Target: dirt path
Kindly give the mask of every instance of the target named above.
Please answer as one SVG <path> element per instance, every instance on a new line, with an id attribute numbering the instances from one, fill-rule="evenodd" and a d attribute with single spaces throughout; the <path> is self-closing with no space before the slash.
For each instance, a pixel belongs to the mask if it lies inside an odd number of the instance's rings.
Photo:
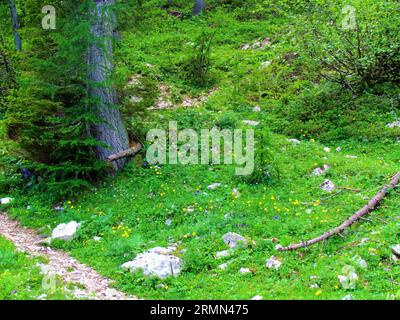
<path id="1" fill-rule="evenodd" d="M 110 280 L 100 275 L 94 270 L 80 263 L 71 257 L 65 252 L 47 247 L 42 244 L 43 240 L 33 230 L 22 227 L 17 222 L 12 220 L 4 213 L 0 213 L 0 234 L 10 241 L 14 243 L 18 250 L 25 252 L 31 256 L 35 257 L 42 256 L 46 258 L 49 262 L 45 267 L 46 270 L 52 270 L 63 279 L 65 283 L 80 284 L 78 289 L 75 290 L 74 295 L 78 298 L 82 298 L 100 300 L 136 300 L 136 297 L 128 296 L 121 292 L 110 287 Z"/>

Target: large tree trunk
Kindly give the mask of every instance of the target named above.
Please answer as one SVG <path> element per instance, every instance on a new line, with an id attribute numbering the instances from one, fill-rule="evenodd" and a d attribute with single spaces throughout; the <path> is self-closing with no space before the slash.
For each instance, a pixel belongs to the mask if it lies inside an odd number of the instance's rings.
<path id="1" fill-rule="evenodd" d="M 96 146 L 96 154 L 99 160 L 107 160 L 110 155 L 118 153 L 129 148 L 128 136 L 122 120 L 120 112 L 117 106 L 117 99 L 115 90 L 109 81 L 113 70 L 113 52 L 112 48 L 113 28 L 115 21 L 111 6 L 114 5 L 115 0 L 94 0 L 94 6 L 91 13 L 91 21 L 92 25 L 91 30 L 93 43 L 89 46 L 88 53 L 88 62 L 89 96 L 95 103 L 94 113 L 101 122 L 91 127 L 91 134 L 101 143 L 107 146 Z M 116 171 L 121 169 L 127 161 L 126 159 L 121 159 L 112 163 Z"/>
<path id="2" fill-rule="evenodd" d="M 194 4 L 193 15 L 196 16 L 203 12 L 205 12 L 205 1 L 203 0 L 194 0 Z"/>
<path id="3" fill-rule="evenodd" d="M 15 5 L 14 0 L 9 0 L 9 6 L 11 15 L 14 38 L 15 48 L 17 51 L 21 51 L 22 49 L 22 41 L 18 31 L 19 27 L 19 24 L 17 11 Z"/>

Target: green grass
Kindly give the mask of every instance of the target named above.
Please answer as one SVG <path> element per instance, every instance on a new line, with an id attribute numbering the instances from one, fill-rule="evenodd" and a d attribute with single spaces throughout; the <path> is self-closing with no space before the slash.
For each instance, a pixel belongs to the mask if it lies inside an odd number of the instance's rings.
<path id="1" fill-rule="evenodd" d="M 249 183 L 234 176 L 232 166 L 177 166 L 143 167 L 141 155 L 113 180 L 109 179 L 87 192 L 65 200 L 63 213 L 54 211 L 40 195 L 19 198 L 9 209 L 10 214 L 26 225 L 37 228 L 40 233 L 48 235 L 57 224 L 74 220 L 83 223 L 78 237 L 73 242 L 52 244 L 69 252 L 76 258 L 115 280 L 117 288 L 145 299 L 248 299 L 260 294 L 266 299 L 340 299 L 349 294 L 358 299 L 399 299 L 400 268 L 390 260 L 390 247 L 399 243 L 400 201 L 397 193 L 392 192 L 377 211 L 371 216 L 372 222 L 362 221 L 346 231 L 344 238 L 335 237 L 326 242 L 298 252 L 276 253 L 274 238 L 284 245 L 314 237 L 339 224 L 366 203 L 400 166 L 400 144 L 393 142 L 399 132 L 385 127 L 386 123 L 394 118 L 385 101 L 366 95 L 354 99 L 332 87 L 318 86 L 311 90 L 311 80 L 304 80 L 301 60 L 290 66 L 282 61 L 282 55 L 295 49 L 287 36 L 291 20 L 280 18 L 238 21 L 233 14 L 218 10 L 203 18 L 182 21 L 168 16 L 153 16 L 138 29 L 124 31 L 122 42 L 116 53 L 118 78 L 125 80 L 140 71 L 149 84 L 147 91 L 151 97 L 157 96 L 156 83 L 166 83 L 171 87 L 172 99 L 178 103 L 185 94 L 198 95 L 214 86 L 220 89 L 200 108 L 153 112 L 141 118 L 133 118 L 132 123 L 140 123 L 142 130 L 157 127 L 166 127 L 168 120 L 177 120 L 180 128 L 211 128 L 215 125 L 234 128 L 245 118 L 261 121 L 259 132 L 272 128 L 269 139 L 270 165 L 276 172 L 267 184 Z M 178 242 L 185 268 L 179 277 L 162 280 L 144 277 L 140 272 L 132 274 L 122 270 L 119 265 L 134 258 L 136 254 L 156 246 L 165 246 Z M 211 81 L 207 88 L 195 87 L 186 77 L 184 66 L 193 52 L 191 43 L 205 29 L 216 34 L 211 56 Z M 231 258 L 216 260 L 213 254 L 226 248 L 221 236 L 230 230 L 251 239 L 249 248 L 237 250 Z M 337 279 L 345 265 L 354 266 L 359 277 L 356 290 L 344 290 Z M 319 203 L 327 194 L 318 188 L 325 178 L 331 179 L 336 185 L 361 190 L 361 194 L 347 191 Z M 241 50 L 240 45 L 270 36 L 274 45 L 263 50 Z M 265 263 L 273 254 L 283 261 L 280 270 L 267 270 Z M 326 163 L 333 166 L 324 176 L 310 177 L 311 170 Z M 287 136 L 302 138 L 302 143 L 296 147 L 287 141 Z M 356 262 L 356 255 L 367 261 L 368 269 L 362 269 Z M 270 69 L 260 70 L 260 64 L 268 59 L 274 61 Z M 211 192 L 206 186 L 219 181 L 223 186 Z M 241 267 L 251 268 L 255 273 L 243 275 L 238 272 Z M 229 268 L 223 272 L 217 265 L 230 261 Z M 329 91 L 328 98 L 319 100 L 319 91 Z M 145 99 L 143 108 L 150 106 L 155 99 Z M 262 113 L 251 112 L 255 105 L 261 105 Z M 236 187 L 241 195 L 237 199 L 232 192 Z M 98 243 L 92 239 L 95 235 L 103 238 Z M 326 153 L 323 146 L 329 146 L 333 152 Z M 345 155 L 355 155 L 357 159 L 348 159 Z M 173 222 L 169 227 L 165 223 L 167 218 Z M 187 207 L 194 207 L 194 212 L 188 212 Z M 318 283 L 319 289 L 309 288 Z M 370 241 L 360 243 L 364 237 Z M 340 146 L 342 151 L 334 151 Z"/>
<path id="2" fill-rule="evenodd" d="M 42 258 L 30 259 L 24 254 L 17 252 L 16 248 L 8 241 L 1 237 L 0 238 L 0 300 L 35 300 L 40 297 L 53 300 L 58 299 L 65 299 L 66 295 L 60 290 L 51 291 L 43 288 L 43 276 L 38 265 L 39 263 L 44 264 L 45 262 Z"/>
<path id="3" fill-rule="evenodd" d="M 390 246 L 399 243 L 400 201 L 395 193 L 391 194 L 380 209 L 371 216 L 374 222 L 361 222 L 347 231 L 344 239 L 338 237 L 297 253 L 277 253 L 271 238 L 277 238 L 284 245 L 318 235 L 335 226 L 366 203 L 362 196 L 371 197 L 399 167 L 390 145 L 371 144 L 371 155 L 353 145 L 345 145 L 342 152 L 324 153 L 322 144 L 306 142 L 297 147 L 276 136 L 280 148 L 281 178 L 273 187 L 246 184 L 232 179 L 229 170 L 223 167 L 210 170 L 204 167 L 164 166 L 158 170 L 154 168 L 144 169 L 131 164 L 117 179 L 66 205 L 66 212 L 56 214 L 29 200 L 32 210 L 10 210 L 25 223 L 39 227 L 48 224 L 47 232 L 57 224 L 74 219 L 84 223 L 79 238 L 71 243 L 57 245 L 68 250 L 81 261 L 94 267 L 102 273 L 117 280 L 117 287 L 143 298 L 166 299 L 190 299 L 201 298 L 224 299 L 248 299 L 257 294 L 273 299 L 339 299 L 350 293 L 340 288 L 337 277 L 345 265 L 358 266 L 351 258 L 358 255 L 368 262 L 368 270 L 357 269 L 360 279 L 356 290 L 349 292 L 357 299 L 386 299 L 397 295 L 400 270 L 390 260 Z M 141 252 L 158 245 L 164 246 L 174 242 L 181 242 L 180 247 L 187 250 L 182 256 L 186 267 L 178 278 L 164 280 L 148 279 L 138 273 L 132 274 L 122 271 L 119 266 Z M 338 185 L 362 190 L 361 194 L 345 192 L 318 205 L 314 202 L 327 195 L 318 188 L 324 177 L 308 177 L 313 168 L 323 163 L 331 163 L 332 169 L 325 175 Z M 214 253 L 227 248 L 220 237 L 228 231 L 234 231 L 256 242 L 247 249 L 238 250 L 232 258 L 219 261 L 214 258 Z M 273 254 L 283 260 L 282 268 L 276 271 L 265 268 L 265 262 Z M 316 297 L 317 290 L 308 288 L 312 283 L 311 276 L 319 276 L 321 295 Z M 120 224 L 131 230 L 127 238 L 122 236 L 123 232 L 112 230 Z M 205 188 L 213 182 L 222 182 L 224 186 L 211 192 Z M 238 271 L 242 266 L 256 270 L 253 275 L 241 275 Z M 226 271 L 219 270 L 217 265 L 227 261 L 233 261 Z M 233 188 L 238 188 L 242 195 L 236 199 L 232 194 Z M 358 159 L 346 159 L 345 154 L 357 155 Z M 194 213 L 185 211 L 190 205 L 195 207 Z M 368 242 L 358 245 L 362 238 L 371 238 Z M 100 243 L 91 239 L 95 236 L 102 236 Z M 164 225 L 167 218 L 172 220 L 172 226 Z M 163 290 L 156 286 L 161 283 L 167 285 Z M 374 219 L 374 214 L 388 223 Z M 309 206 L 297 202 L 311 202 Z"/>

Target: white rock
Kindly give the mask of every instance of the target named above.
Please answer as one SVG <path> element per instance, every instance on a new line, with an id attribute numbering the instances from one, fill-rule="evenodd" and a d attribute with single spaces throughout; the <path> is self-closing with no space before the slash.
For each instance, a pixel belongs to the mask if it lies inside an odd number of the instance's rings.
<path id="1" fill-rule="evenodd" d="M 212 190 L 214 190 L 218 188 L 223 184 L 220 183 L 216 183 L 209 185 L 207 188 L 207 189 Z"/>
<path id="2" fill-rule="evenodd" d="M 333 182 L 327 179 L 320 185 L 320 187 L 321 189 L 328 192 L 331 192 L 336 189 L 336 187 Z"/>
<path id="3" fill-rule="evenodd" d="M 93 240 L 96 242 L 102 241 L 100 240 L 103 238 L 96 236 L 92 238 L 94 239 Z"/>
<path id="4" fill-rule="evenodd" d="M 145 276 L 156 276 L 162 279 L 172 275 L 173 276 L 178 276 L 181 271 L 182 262 L 180 258 L 175 256 L 170 253 L 176 250 L 175 245 L 170 247 L 166 248 L 159 247 L 153 248 L 143 253 L 137 255 L 134 260 L 124 263 L 121 267 L 130 271 L 133 272 L 140 270 L 142 270 Z"/>
<path id="5" fill-rule="evenodd" d="M 387 124 L 388 129 L 389 128 L 393 128 L 391 129 L 398 127 L 400 127 L 400 120 L 399 120 L 397 121 L 396 121 L 392 123 Z"/>
<path id="6" fill-rule="evenodd" d="M 238 234 L 233 232 L 231 232 L 224 234 L 222 237 L 223 241 L 231 248 L 236 248 L 240 243 L 244 245 L 245 246 L 247 246 L 247 239 L 242 236 Z"/>
<path id="7" fill-rule="evenodd" d="M 351 295 L 346 295 L 346 296 L 342 298 L 342 300 L 346 300 L 347 301 L 352 300 L 355 298 Z"/>
<path id="8" fill-rule="evenodd" d="M 318 289 L 319 287 L 319 285 L 317 284 L 312 284 L 311 286 L 310 284 L 310 289 Z"/>
<path id="9" fill-rule="evenodd" d="M 271 45 L 271 40 L 270 38 L 266 38 L 260 41 L 256 41 L 251 44 L 252 43 L 242 45 L 242 50 L 247 50 L 252 49 L 256 50 L 257 49 L 263 49 L 266 47 Z"/>
<path id="10" fill-rule="evenodd" d="M 242 274 L 246 274 L 251 273 L 251 270 L 248 268 L 242 268 L 238 271 Z"/>
<path id="11" fill-rule="evenodd" d="M 228 266 L 228 263 L 224 263 L 218 266 L 218 268 L 222 270 L 226 270 Z"/>
<path id="12" fill-rule="evenodd" d="M 0 201 L 1 204 L 3 205 L 11 203 L 13 200 L 13 198 L 1 198 Z"/>
<path id="13" fill-rule="evenodd" d="M 253 112 L 261 112 L 261 108 L 258 106 L 256 106 L 253 108 Z"/>
<path id="14" fill-rule="evenodd" d="M 231 255 L 231 251 L 229 250 L 224 250 L 222 251 L 216 252 L 215 257 L 218 259 L 226 257 L 229 257 Z"/>
<path id="15" fill-rule="evenodd" d="M 67 224 L 61 224 L 56 227 L 52 232 L 51 238 L 61 240 L 68 241 L 72 240 L 75 236 L 81 225 L 81 224 L 74 221 L 72 221 Z"/>
<path id="16" fill-rule="evenodd" d="M 246 125 L 252 126 L 256 126 L 259 125 L 259 122 L 251 120 L 243 120 L 242 122 Z"/>
<path id="17" fill-rule="evenodd" d="M 276 269 L 281 268 L 279 267 L 283 264 L 278 260 L 275 258 L 277 257 L 271 256 L 266 262 L 266 267 L 270 269 Z"/>
<path id="18" fill-rule="evenodd" d="M 291 143 L 296 144 L 296 145 L 301 143 L 301 141 L 297 139 L 287 139 L 287 141 Z"/>
<path id="19" fill-rule="evenodd" d="M 255 296 L 250 300 L 263 300 L 263 297 L 259 295 L 257 295 Z"/>
<path id="20" fill-rule="evenodd" d="M 400 258 L 400 244 L 397 245 L 392 247 L 391 246 L 391 250 L 393 254 L 399 258 Z"/>
<path id="21" fill-rule="evenodd" d="M 265 68 L 269 67 L 272 63 L 272 61 L 265 61 L 261 63 L 261 68 Z"/>
<path id="22" fill-rule="evenodd" d="M 323 174 L 330 169 L 330 166 L 327 164 L 325 164 L 321 167 L 319 167 L 313 170 L 313 173 L 312 171 L 311 176 L 319 176 Z"/>

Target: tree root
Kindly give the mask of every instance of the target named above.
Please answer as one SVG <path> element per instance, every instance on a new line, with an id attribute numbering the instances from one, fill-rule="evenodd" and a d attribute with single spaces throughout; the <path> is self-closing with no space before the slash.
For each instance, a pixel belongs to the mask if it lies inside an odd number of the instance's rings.
<path id="1" fill-rule="evenodd" d="M 340 235 L 347 228 L 362 218 L 376 209 L 388 193 L 390 191 L 394 189 L 399 185 L 400 181 L 400 172 L 397 172 L 391 179 L 390 183 L 384 187 L 369 201 L 367 205 L 362 208 L 339 226 L 334 228 L 320 236 L 307 241 L 296 244 L 293 244 L 286 247 L 278 246 L 275 248 L 279 251 L 291 251 L 310 246 L 317 243 L 328 239 L 335 235 Z"/>

